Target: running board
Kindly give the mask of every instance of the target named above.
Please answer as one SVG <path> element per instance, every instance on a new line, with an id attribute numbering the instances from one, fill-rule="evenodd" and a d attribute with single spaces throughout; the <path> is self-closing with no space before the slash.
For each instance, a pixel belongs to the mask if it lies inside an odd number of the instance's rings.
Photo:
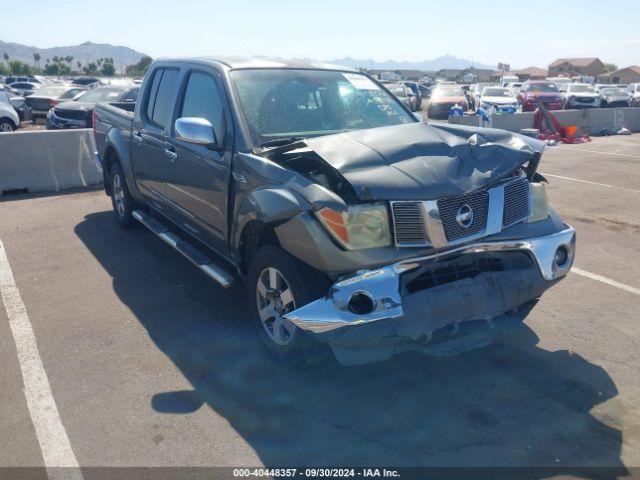
<path id="1" fill-rule="evenodd" d="M 234 283 L 234 279 L 232 275 L 217 265 L 206 255 L 190 243 L 180 238 L 169 230 L 166 226 L 151 216 L 139 210 L 132 211 L 132 216 L 170 246 L 176 250 L 198 267 L 203 273 L 223 287 L 228 288 Z"/>

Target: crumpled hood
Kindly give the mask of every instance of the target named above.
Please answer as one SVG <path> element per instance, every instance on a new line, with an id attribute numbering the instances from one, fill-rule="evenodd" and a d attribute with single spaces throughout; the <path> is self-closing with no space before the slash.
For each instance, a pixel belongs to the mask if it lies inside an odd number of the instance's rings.
<path id="1" fill-rule="evenodd" d="M 543 143 L 533 139 L 501 130 L 442 124 L 413 123 L 402 125 L 370 129 L 307 139 L 303 142 L 329 164 L 340 172 L 351 184 L 360 200 L 427 200 L 463 194 L 498 181 L 538 155 L 544 147 Z"/>

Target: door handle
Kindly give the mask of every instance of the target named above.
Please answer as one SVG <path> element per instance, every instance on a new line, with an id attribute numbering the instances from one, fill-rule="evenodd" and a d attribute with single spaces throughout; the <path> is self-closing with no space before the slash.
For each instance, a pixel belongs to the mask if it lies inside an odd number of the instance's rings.
<path id="1" fill-rule="evenodd" d="M 132 134 L 133 139 L 136 144 L 141 145 L 142 143 L 142 135 L 141 131 L 137 130 L 138 131 L 134 131 Z"/>
<path id="2" fill-rule="evenodd" d="M 165 145 L 165 147 L 164 151 L 171 163 L 175 162 L 176 158 L 177 158 L 177 154 L 173 145 Z"/>

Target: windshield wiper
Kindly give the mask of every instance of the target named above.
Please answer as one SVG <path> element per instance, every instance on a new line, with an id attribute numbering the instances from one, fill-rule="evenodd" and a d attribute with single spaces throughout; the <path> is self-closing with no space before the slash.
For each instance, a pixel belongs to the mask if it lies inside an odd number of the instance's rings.
<path id="1" fill-rule="evenodd" d="M 287 145 L 304 139 L 303 137 L 297 137 L 288 137 L 280 138 L 268 141 L 261 144 L 261 147 L 264 148 L 275 147 Z"/>

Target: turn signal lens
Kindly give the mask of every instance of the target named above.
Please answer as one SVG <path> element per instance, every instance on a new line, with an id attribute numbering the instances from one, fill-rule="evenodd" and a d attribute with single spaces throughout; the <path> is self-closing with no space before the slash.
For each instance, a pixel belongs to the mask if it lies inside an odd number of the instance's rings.
<path id="1" fill-rule="evenodd" d="M 387 207 L 383 204 L 351 206 L 346 212 L 340 212 L 327 208 L 320 209 L 317 213 L 319 219 L 336 241 L 345 248 L 351 250 L 372 248 L 391 245 L 391 237 Z"/>
<path id="2" fill-rule="evenodd" d="M 546 184 L 542 183 L 530 183 L 531 212 L 527 220 L 528 224 L 546 219 L 549 215 L 548 197 L 547 195 Z"/>

